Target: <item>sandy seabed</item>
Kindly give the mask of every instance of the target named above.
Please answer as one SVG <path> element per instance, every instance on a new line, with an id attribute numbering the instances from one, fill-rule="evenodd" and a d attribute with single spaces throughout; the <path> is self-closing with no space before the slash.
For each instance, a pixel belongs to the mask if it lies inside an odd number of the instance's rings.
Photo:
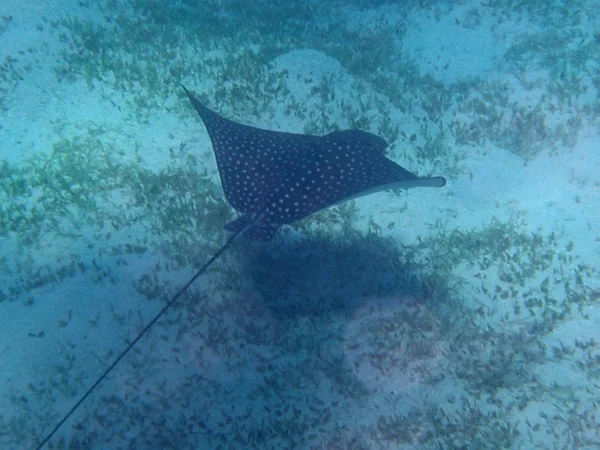
<path id="1" fill-rule="evenodd" d="M 292 132 L 320 133 L 357 126 L 390 140 L 390 157 L 411 171 L 447 177 L 445 188 L 377 193 L 307 219 L 266 245 L 239 241 L 129 354 L 48 443 L 46 448 L 308 448 L 312 449 L 511 448 L 599 448 L 600 292 L 598 273 L 600 250 L 600 132 L 598 88 L 600 61 L 593 50 L 600 32 L 599 11 L 593 0 L 536 8 L 521 2 L 429 2 L 401 7 L 389 2 L 303 3 L 296 14 L 274 5 L 276 21 L 234 1 L 162 4 L 148 1 L 86 3 L 62 1 L 27 2 L 8 0 L 0 5 L 0 201 L 0 446 L 7 449 L 34 448 L 161 307 L 226 238 L 220 227 L 235 216 L 224 202 L 208 135 L 178 86 L 183 82 L 223 115 L 253 126 Z M 244 13 L 257 22 L 256 30 L 243 25 Z"/>

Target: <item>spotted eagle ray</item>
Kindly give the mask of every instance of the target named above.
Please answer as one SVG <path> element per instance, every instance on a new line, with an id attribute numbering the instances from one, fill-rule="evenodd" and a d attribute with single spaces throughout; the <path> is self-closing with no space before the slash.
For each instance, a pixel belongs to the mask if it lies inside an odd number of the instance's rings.
<path id="1" fill-rule="evenodd" d="M 420 177 L 408 171 L 385 156 L 386 141 L 379 136 L 359 130 L 334 131 L 324 136 L 305 135 L 267 130 L 241 124 L 225 118 L 207 108 L 190 91 L 182 87 L 204 124 L 211 140 L 224 193 L 230 205 L 242 215 L 223 227 L 233 233 L 226 242 L 194 275 L 157 314 L 102 374 L 36 448 L 40 450 L 121 360 L 180 297 L 223 253 L 238 236 L 260 241 L 270 240 L 283 224 L 291 224 L 320 210 L 348 200 L 379 191 L 397 188 L 406 189 L 416 187 L 443 187 L 447 181 L 442 177 Z"/>

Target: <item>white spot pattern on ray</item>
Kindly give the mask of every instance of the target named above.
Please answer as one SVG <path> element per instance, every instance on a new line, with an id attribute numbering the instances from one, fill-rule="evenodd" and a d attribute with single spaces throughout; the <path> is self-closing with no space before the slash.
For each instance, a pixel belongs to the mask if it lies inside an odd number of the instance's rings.
<path id="1" fill-rule="evenodd" d="M 269 240 L 282 224 L 290 224 L 317 211 L 347 199 L 378 188 L 401 182 L 417 182 L 421 179 L 384 156 L 386 142 L 378 136 L 358 130 L 337 131 L 322 137 L 271 131 L 243 125 L 226 119 L 206 108 L 188 92 L 190 99 L 203 120 L 212 142 L 225 195 L 232 206 L 245 215 L 226 225 L 226 229 L 233 231 L 253 223 L 243 234 L 250 239 Z M 425 185 L 443 185 L 443 178 L 424 178 L 421 180 L 438 180 Z M 260 214 L 261 220 L 253 219 Z"/>

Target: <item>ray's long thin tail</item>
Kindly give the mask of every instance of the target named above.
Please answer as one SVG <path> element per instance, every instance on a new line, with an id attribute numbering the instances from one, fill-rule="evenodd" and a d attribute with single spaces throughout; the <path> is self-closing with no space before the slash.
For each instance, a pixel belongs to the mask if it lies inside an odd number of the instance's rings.
<path id="1" fill-rule="evenodd" d="M 178 300 L 197 279 L 225 252 L 235 239 L 246 231 L 248 227 L 254 223 L 254 221 L 247 226 L 236 231 L 226 242 L 190 279 L 156 315 L 135 338 L 117 357 L 113 362 L 99 377 L 67 413 L 63 417 L 36 448 L 36 450 L 41 450 L 43 447 L 55 434 L 88 397 L 139 341 L 155 324 Z"/>

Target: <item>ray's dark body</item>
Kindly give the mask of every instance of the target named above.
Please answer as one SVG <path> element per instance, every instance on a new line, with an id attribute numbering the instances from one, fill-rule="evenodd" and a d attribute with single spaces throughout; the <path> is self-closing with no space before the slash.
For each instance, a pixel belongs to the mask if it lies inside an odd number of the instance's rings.
<path id="1" fill-rule="evenodd" d="M 322 137 L 266 130 L 244 125 L 227 119 L 206 108 L 186 88 L 186 93 L 205 125 L 212 143 L 218 166 L 223 189 L 229 203 L 244 215 L 224 227 L 234 232 L 241 228 L 247 228 L 243 235 L 247 238 L 257 240 L 270 240 L 282 224 L 290 224 L 324 208 L 349 199 L 383 189 L 433 186 L 438 188 L 446 183 L 443 177 L 420 177 L 408 171 L 385 156 L 386 141 L 376 135 L 358 130 L 335 131 Z"/>

